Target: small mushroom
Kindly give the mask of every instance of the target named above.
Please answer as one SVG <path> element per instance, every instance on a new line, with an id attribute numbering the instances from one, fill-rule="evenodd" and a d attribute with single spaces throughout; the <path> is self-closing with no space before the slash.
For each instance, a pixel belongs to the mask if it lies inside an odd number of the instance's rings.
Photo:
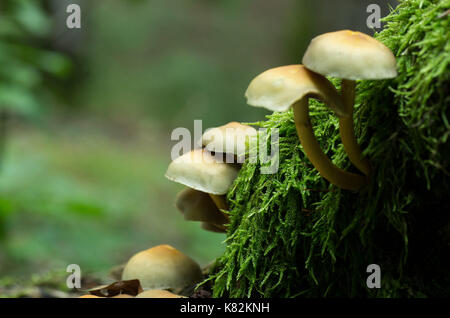
<path id="1" fill-rule="evenodd" d="M 243 163 L 249 145 L 251 141 L 256 139 L 257 133 L 256 129 L 250 126 L 242 124 L 238 122 L 231 122 L 222 126 L 209 129 L 206 131 L 198 142 L 199 146 L 204 146 L 206 150 L 212 152 L 233 155 L 238 163 Z"/>
<path id="2" fill-rule="evenodd" d="M 139 279 L 143 289 L 157 289 L 180 288 L 192 285 L 198 282 L 202 279 L 202 275 L 200 267 L 196 262 L 186 255 L 169 245 L 159 245 L 140 252 L 131 257 L 125 267 L 122 276 L 123 280 Z"/>
<path id="3" fill-rule="evenodd" d="M 238 172 L 238 168 L 234 165 L 227 164 L 216 160 L 212 154 L 202 149 L 196 149 L 173 160 L 169 166 L 165 176 L 170 180 L 180 183 L 189 187 L 209 194 L 211 198 L 219 209 L 224 210 L 228 210 L 228 205 L 226 201 L 225 195 L 237 176 Z"/>
<path id="4" fill-rule="evenodd" d="M 135 298 L 187 298 L 187 297 L 175 294 L 170 292 L 166 290 L 158 289 L 150 289 L 152 290 L 147 290 L 137 295 Z"/>
<path id="5" fill-rule="evenodd" d="M 289 65 L 270 69 L 257 76 L 250 84 L 245 94 L 248 104 L 252 106 L 263 107 L 273 111 L 286 111 L 291 107 L 293 108 L 295 124 L 300 142 L 307 156 L 311 162 L 323 177 L 340 188 L 356 191 L 366 184 L 366 178 L 361 175 L 348 172 L 341 169 L 334 165 L 328 157 L 321 151 L 320 145 L 315 137 L 310 120 L 308 98 L 317 98 L 323 100 L 325 104 L 333 110 L 338 117 L 346 116 L 345 108 L 339 95 L 335 88 L 326 78 L 321 75 L 308 70 L 302 65 Z"/>
<path id="6" fill-rule="evenodd" d="M 217 207 L 208 194 L 191 188 L 183 189 L 177 196 L 176 201 L 176 207 L 183 215 L 186 220 L 193 221 L 199 221 L 213 224 L 223 232 L 225 231 L 225 227 L 222 225 L 227 223 L 228 219 Z"/>
<path id="7" fill-rule="evenodd" d="M 220 212 L 208 194 L 191 188 L 186 188 L 180 192 L 177 196 L 176 201 L 176 206 L 183 215 L 186 220 L 193 221 L 199 221 L 218 224 L 224 224 L 227 222 L 227 218 Z"/>
<path id="8" fill-rule="evenodd" d="M 395 57 L 389 48 L 374 38 L 363 33 L 345 30 L 321 34 L 313 39 L 307 49 L 303 57 L 302 62 L 308 69 L 325 76 L 331 76 L 343 79 L 341 87 L 341 93 L 345 106 L 345 111 L 349 116 L 339 118 L 340 124 L 340 133 L 342 142 L 351 162 L 362 172 L 367 175 L 370 173 L 370 165 L 368 160 L 362 156 L 362 153 L 354 132 L 353 115 L 356 80 L 377 79 L 384 79 L 397 77 L 396 62 Z"/>

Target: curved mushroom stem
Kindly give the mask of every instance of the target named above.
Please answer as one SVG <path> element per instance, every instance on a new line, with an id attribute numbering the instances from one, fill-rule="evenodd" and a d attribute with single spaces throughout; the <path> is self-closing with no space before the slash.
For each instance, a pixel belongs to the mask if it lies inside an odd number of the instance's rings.
<path id="1" fill-rule="evenodd" d="M 333 184 L 341 188 L 350 190 L 357 191 L 367 183 L 365 176 L 352 173 L 342 170 L 332 163 L 330 159 L 324 154 L 320 147 L 320 145 L 315 137 L 310 120 L 309 113 L 309 107 L 308 98 L 306 97 L 293 105 L 294 117 L 298 136 L 301 144 L 307 156 L 311 162 L 323 177 Z"/>
<path id="2" fill-rule="evenodd" d="M 341 138 L 344 148 L 348 155 L 350 161 L 362 172 L 366 175 L 369 175 L 370 171 L 370 165 L 368 159 L 363 157 L 361 149 L 357 141 L 354 130 L 353 113 L 354 108 L 355 90 L 356 82 L 353 80 L 345 80 L 345 78 L 342 82 L 341 94 L 345 104 L 346 110 L 350 116 L 348 117 L 339 117 L 340 133 Z"/>
<path id="3" fill-rule="evenodd" d="M 219 210 L 224 210 L 228 211 L 229 207 L 227 202 L 226 201 L 226 197 L 225 195 L 221 195 L 209 194 L 209 195 Z M 226 225 L 221 225 L 215 224 L 215 226 L 220 228 L 224 230 L 226 230 Z M 223 214 L 227 221 L 227 223 L 229 222 L 229 218 L 228 215 L 222 212 L 221 213 Z"/>

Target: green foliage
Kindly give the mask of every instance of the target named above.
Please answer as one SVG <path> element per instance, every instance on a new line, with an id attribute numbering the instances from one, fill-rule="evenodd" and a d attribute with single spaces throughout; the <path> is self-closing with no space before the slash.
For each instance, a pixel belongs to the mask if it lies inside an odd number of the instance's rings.
<path id="1" fill-rule="evenodd" d="M 24 115 L 32 115 L 38 113 L 45 103 L 47 90 L 43 79 L 47 75 L 61 77 L 65 76 L 70 70 L 70 62 L 60 54 L 42 48 L 43 41 L 50 35 L 51 27 L 51 22 L 40 1 L 14 0 L 2 1 L 0 15 L 0 109 Z"/>
<path id="2" fill-rule="evenodd" d="M 448 164 L 449 152 L 448 137 L 450 132 L 448 99 L 449 83 L 449 16 L 441 16 L 450 6 L 449 0 L 405 0 L 386 18 L 387 28 L 375 36 L 390 48 L 397 57 L 399 77 L 388 81 L 365 81 L 358 84 L 355 119 L 355 130 L 362 146 L 373 167 L 369 185 L 358 193 L 338 189 L 321 178 L 303 153 L 296 134 L 292 113 L 275 113 L 256 125 L 272 129 L 279 128 L 280 170 L 274 175 L 259 174 L 259 164 L 245 163 L 228 196 L 231 206 L 231 220 L 225 253 L 217 262 L 212 276 L 214 296 L 245 297 L 306 297 L 329 296 L 386 297 L 449 295 L 449 232 L 450 191 Z M 337 119 L 318 102 L 312 101 L 309 106 L 316 135 L 325 153 L 339 166 L 347 170 L 352 170 L 340 141 Z M 373 263 L 380 264 L 382 272 L 382 289 L 370 290 L 365 285 L 367 276 L 366 267 Z"/>
<path id="3" fill-rule="evenodd" d="M 8 118 L 11 114 L 31 117 L 40 115 L 48 101 L 51 94 L 46 81 L 49 77 L 64 78 L 70 71 L 71 65 L 69 60 L 61 54 L 43 48 L 46 40 L 50 35 L 51 27 L 51 20 L 43 8 L 42 1 L 11 0 L 1 2 L 0 13 L 0 162 L 3 161 L 4 149 L 8 133 Z M 14 211 L 10 198 L 4 197 L 0 193 L 0 242 L 4 237 L 8 217 Z"/>

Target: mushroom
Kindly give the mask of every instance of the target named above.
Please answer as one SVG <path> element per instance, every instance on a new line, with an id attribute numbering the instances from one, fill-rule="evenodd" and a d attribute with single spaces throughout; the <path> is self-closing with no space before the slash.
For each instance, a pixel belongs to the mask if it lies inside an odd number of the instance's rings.
<path id="1" fill-rule="evenodd" d="M 341 93 L 345 107 L 345 111 L 349 116 L 339 118 L 341 139 L 350 161 L 362 172 L 367 175 L 370 173 L 370 165 L 368 160 L 362 156 L 362 153 L 354 132 L 353 115 L 356 80 L 381 79 L 393 78 L 397 76 L 395 55 L 385 45 L 372 37 L 360 32 L 356 32 L 348 30 L 343 30 L 339 31 L 326 33 L 316 37 L 312 40 L 303 57 L 302 62 L 308 69 L 325 76 L 330 76 L 342 78 Z"/>
<path id="2" fill-rule="evenodd" d="M 226 229 L 222 226 L 213 223 L 203 222 L 201 224 L 201 228 L 207 231 L 218 233 L 226 233 Z"/>
<path id="3" fill-rule="evenodd" d="M 175 294 L 170 292 L 166 290 L 158 289 L 150 289 L 152 290 L 147 290 L 137 295 L 135 298 L 187 298 L 187 297 Z"/>
<path id="4" fill-rule="evenodd" d="M 209 194 L 213 201 L 220 210 L 228 210 L 228 205 L 226 201 L 225 195 L 237 176 L 238 172 L 238 168 L 234 165 L 227 164 L 216 160 L 212 154 L 202 149 L 196 149 L 173 160 L 169 166 L 165 176 L 170 180 L 183 184 L 189 187 Z"/>
<path id="5" fill-rule="evenodd" d="M 189 257 L 171 246 L 167 245 L 158 245 L 158 246 L 139 252 L 130 258 L 125 267 L 122 276 L 122 280 L 139 279 L 143 289 L 156 289 L 181 288 L 192 285 L 198 282 L 202 279 L 202 273 L 198 264 Z"/>
<path id="6" fill-rule="evenodd" d="M 176 206 L 183 215 L 186 220 L 195 221 L 199 221 L 218 224 L 224 224 L 227 222 L 227 218 L 220 212 L 208 194 L 191 188 L 183 189 L 177 196 L 176 201 Z"/>
<path id="7" fill-rule="evenodd" d="M 186 220 L 193 221 L 199 221 L 214 224 L 214 227 L 220 229 L 221 232 L 225 232 L 225 227 L 222 225 L 228 222 L 228 218 L 220 211 L 207 193 L 196 190 L 194 189 L 188 188 L 183 190 L 177 195 L 176 202 L 176 206 L 183 215 Z"/>
<path id="8" fill-rule="evenodd" d="M 104 298 L 106 297 L 101 297 L 94 295 L 89 294 L 86 294 L 81 296 L 77 297 L 79 298 Z"/>
<path id="9" fill-rule="evenodd" d="M 333 184 L 341 188 L 356 191 L 366 184 L 366 178 L 361 175 L 348 172 L 341 169 L 334 165 L 331 161 L 323 152 L 314 134 L 310 120 L 308 98 L 315 98 L 323 100 L 325 104 L 333 110 L 337 116 L 346 116 L 346 114 L 342 100 L 333 85 L 323 76 L 308 70 L 302 65 L 288 65 L 267 70 L 252 80 L 245 94 L 248 104 L 252 106 L 263 107 L 273 111 L 286 111 L 291 107 L 293 108 L 294 118 L 298 136 L 306 155 L 314 166 L 322 176 Z"/>
<path id="10" fill-rule="evenodd" d="M 248 144 L 258 135 L 256 129 L 250 126 L 242 124 L 238 122 L 230 122 L 228 124 L 210 129 L 206 131 L 198 142 L 199 146 L 204 146 L 207 151 L 218 153 L 229 154 L 234 156 L 238 163 L 242 163 L 248 148 Z"/>

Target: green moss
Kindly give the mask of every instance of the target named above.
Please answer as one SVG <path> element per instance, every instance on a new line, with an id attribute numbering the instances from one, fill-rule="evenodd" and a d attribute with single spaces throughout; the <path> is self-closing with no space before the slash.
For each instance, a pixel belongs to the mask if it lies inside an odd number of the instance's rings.
<path id="1" fill-rule="evenodd" d="M 424 0 L 405 0 L 385 19 L 387 27 L 375 36 L 390 48 L 397 57 L 399 76 L 393 80 L 379 81 L 363 81 L 358 84 L 355 118 L 355 129 L 361 144 L 373 167 L 370 184 L 358 193 L 338 189 L 320 177 L 304 154 L 297 138 L 292 113 L 275 113 L 256 125 L 272 129 L 279 128 L 280 168 L 276 174 L 268 175 L 260 174 L 259 163 L 245 163 L 233 187 L 228 194 L 231 205 L 231 220 L 225 253 L 217 262 L 212 277 L 214 297 L 302 297 L 332 296 L 387 297 L 449 295 L 449 226 L 450 196 L 448 160 L 450 153 L 448 138 L 450 133 L 449 116 L 449 16 L 441 16 L 450 6 L 450 1 Z M 316 101 L 311 103 L 311 113 L 316 135 L 323 149 L 339 167 L 357 172 L 350 164 L 340 141 L 337 118 Z M 373 263 L 380 264 L 382 273 L 382 288 L 373 290 L 366 287 L 366 267 Z"/>

